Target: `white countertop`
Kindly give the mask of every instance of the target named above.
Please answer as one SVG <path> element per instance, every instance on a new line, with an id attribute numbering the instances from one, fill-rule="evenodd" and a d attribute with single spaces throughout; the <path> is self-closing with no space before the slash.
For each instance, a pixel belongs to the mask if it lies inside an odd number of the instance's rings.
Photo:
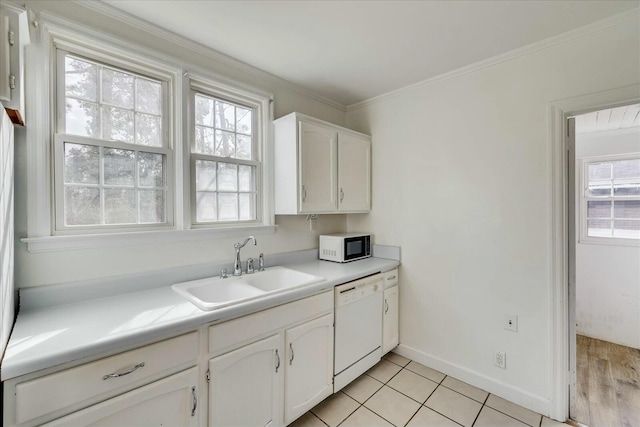
<path id="1" fill-rule="evenodd" d="M 314 259 L 308 261 L 279 264 L 303 272 L 323 277 L 325 281 L 262 298 L 212 311 L 203 311 L 176 293 L 168 286 L 44 307 L 21 310 L 16 321 L 0 370 L 2 381 L 57 365 L 81 359 L 90 360 L 123 351 L 194 329 L 205 323 L 224 321 L 296 300 L 330 289 L 336 285 L 375 273 L 392 269 L 399 265 L 398 261 L 381 258 L 369 258 L 363 260 L 341 264 Z"/>

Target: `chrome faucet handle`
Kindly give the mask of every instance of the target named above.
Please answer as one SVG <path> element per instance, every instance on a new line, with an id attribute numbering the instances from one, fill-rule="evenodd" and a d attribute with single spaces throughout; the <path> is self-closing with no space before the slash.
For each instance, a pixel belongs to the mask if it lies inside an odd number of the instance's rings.
<path id="1" fill-rule="evenodd" d="M 228 278 L 227 271 L 227 269 L 226 268 L 222 268 L 220 271 L 220 278 L 224 279 Z"/>
<path id="2" fill-rule="evenodd" d="M 246 273 L 249 274 L 251 274 L 255 272 L 254 267 L 254 259 L 252 258 L 248 258 L 247 261 Z"/>
<path id="3" fill-rule="evenodd" d="M 258 271 L 263 271 L 265 270 L 264 263 L 264 254 L 262 253 L 260 253 L 258 261 L 259 261 L 258 265 L 259 265 Z"/>

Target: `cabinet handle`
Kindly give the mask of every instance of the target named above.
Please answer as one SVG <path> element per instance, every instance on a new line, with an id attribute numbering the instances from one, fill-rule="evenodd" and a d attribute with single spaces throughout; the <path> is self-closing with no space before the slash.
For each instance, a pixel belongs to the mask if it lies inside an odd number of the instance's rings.
<path id="1" fill-rule="evenodd" d="M 109 374 L 103 376 L 103 380 L 106 380 L 110 378 L 115 378 L 124 376 L 132 373 L 140 368 L 144 367 L 146 362 L 142 362 L 137 364 L 132 368 L 128 370 Z"/>
<path id="2" fill-rule="evenodd" d="M 292 345 L 292 343 L 290 343 L 290 347 L 291 355 L 290 360 L 290 364 L 291 366 L 294 359 L 294 351 Z"/>
<path id="3" fill-rule="evenodd" d="M 197 407 L 197 398 L 195 390 L 195 386 L 193 386 L 191 390 L 192 392 L 192 401 L 193 403 L 191 417 L 195 416 L 195 412 Z"/>
<path id="4" fill-rule="evenodd" d="M 302 188 L 303 196 L 302 201 L 304 202 L 306 201 L 307 193 L 305 185 L 303 185 Z"/>
<path id="5" fill-rule="evenodd" d="M 275 372 L 277 373 L 279 369 L 280 365 L 280 359 L 278 351 L 278 349 L 276 349 L 275 352 L 277 364 L 276 365 Z"/>
<path id="6" fill-rule="evenodd" d="M 389 308 L 388 302 L 386 298 L 385 300 L 385 315 L 388 312 Z"/>
<path id="7" fill-rule="evenodd" d="M 344 193 L 342 187 L 340 190 L 340 201 L 342 204 L 344 197 Z"/>

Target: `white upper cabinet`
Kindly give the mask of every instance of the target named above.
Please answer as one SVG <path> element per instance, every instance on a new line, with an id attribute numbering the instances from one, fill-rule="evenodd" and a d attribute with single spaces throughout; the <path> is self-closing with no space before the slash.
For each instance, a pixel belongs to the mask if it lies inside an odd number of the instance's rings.
<path id="1" fill-rule="evenodd" d="M 371 137 L 297 113 L 293 113 L 274 121 L 275 149 L 275 214 L 361 213 L 370 211 L 371 201 Z"/>
<path id="2" fill-rule="evenodd" d="M 371 204 L 371 139 L 356 135 L 339 132 L 338 137 L 338 210 L 345 212 L 369 212 Z"/>
<path id="3" fill-rule="evenodd" d="M 337 183 L 338 175 L 335 166 L 337 159 L 337 148 L 338 144 L 336 131 L 331 129 L 311 123 L 299 122 L 299 135 L 300 164 L 299 168 L 300 182 L 298 199 L 300 202 L 299 206 L 302 213 L 329 213 L 335 211 L 337 196 Z"/>
<path id="4" fill-rule="evenodd" d="M 30 43 L 30 36 L 26 10 L 16 5 L 0 2 L 0 100 L 8 112 L 14 124 L 23 124 L 25 112 L 25 87 L 24 83 L 25 71 L 25 46 Z"/>

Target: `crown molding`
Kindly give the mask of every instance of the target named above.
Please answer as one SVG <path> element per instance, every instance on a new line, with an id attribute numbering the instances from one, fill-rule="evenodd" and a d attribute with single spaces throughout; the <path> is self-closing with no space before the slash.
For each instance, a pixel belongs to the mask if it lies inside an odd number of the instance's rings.
<path id="1" fill-rule="evenodd" d="M 163 28 L 114 7 L 99 0 L 71 0 L 74 4 L 96 12 L 165 40 L 176 44 L 193 52 L 229 66 L 241 69 L 250 73 L 257 77 L 289 89 L 295 92 L 337 109 L 343 112 L 347 112 L 347 107 L 343 104 L 295 84 L 289 81 L 208 47 L 202 44 Z"/>
<path id="2" fill-rule="evenodd" d="M 396 97 L 413 90 L 432 85 L 493 66 L 505 62 L 581 38 L 609 28 L 621 25 L 635 20 L 640 22 L 640 7 L 597 21 L 567 32 L 504 53 L 421 81 L 347 106 L 346 109 L 347 113 Z"/>

